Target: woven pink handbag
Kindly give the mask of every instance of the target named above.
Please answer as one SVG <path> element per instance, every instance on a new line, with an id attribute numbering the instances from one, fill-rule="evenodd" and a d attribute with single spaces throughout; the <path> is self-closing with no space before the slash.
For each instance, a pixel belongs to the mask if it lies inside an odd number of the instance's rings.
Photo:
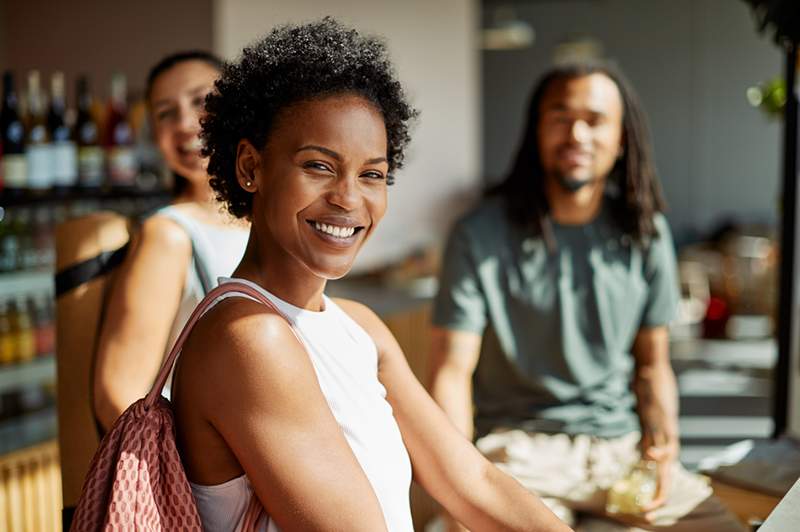
<path id="1" fill-rule="evenodd" d="M 262 293 L 243 283 L 229 282 L 214 289 L 198 304 L 162 365 L 152 388 L 146 397 L 135 402 L 120 416 L 103 439 L 91 463 L 72 522 L 71 531 L 94 532 L 99 530 L 150 531 L 203 531 L 199 515 L 176 445 L 173 413 L 170 403 L 161 396 L 161 391 L 188 335 L 196 322 L 213 302 L 225 293 L 236 292 L 251 296 L 286 318 Z M 254 493 L 246 512 L 241 530 L 253 531 L 264 513 L 263 508 Z"/>

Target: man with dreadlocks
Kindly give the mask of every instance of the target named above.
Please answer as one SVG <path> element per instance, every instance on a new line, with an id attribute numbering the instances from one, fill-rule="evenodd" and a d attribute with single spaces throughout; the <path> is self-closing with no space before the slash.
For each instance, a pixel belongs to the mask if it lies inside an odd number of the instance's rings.
<path id="1" fill-rule="evenodd" d="M 560 65 L 545 75 L 533 92 L 521 147 L 506 179 L 487 193 L 480 204 L 458 222 L 449 237 L 434 311 L 430 385 L 433 396 L 453 421 L 495 463 L 542 497 L 565 522 L 592 530 L 642 529 L 721 532 L 743 528 L 712 494 L 707 482 L 683 469 L 678 460 L 679 447 L 677 386 L 668 355 L 668 324 L 675 314 L 678 298 L 675 257 L 670 232 L 662 212 L 665 205 L 657 179 L 644 112 L 628 82 L 608 64 Z M 641 458 L 655 462 L 659 481 L 654 499 L 637 517 L 605 514 L 606 491 Z"/>

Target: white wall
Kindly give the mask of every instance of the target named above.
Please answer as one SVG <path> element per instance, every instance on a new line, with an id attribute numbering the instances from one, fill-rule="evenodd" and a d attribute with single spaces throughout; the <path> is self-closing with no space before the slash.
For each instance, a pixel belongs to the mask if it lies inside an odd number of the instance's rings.
<path id="1" fill-rule="evenodd" d="M 758 35 L 747 4 L 739 0 L 565 0 L 542 2 L 514 2 L 518 16 L 531 23 L 537 33 L 534 47 L 523 51 L 483 53 L 484 145 L 484 166 L 490 178 L 504 174 L 517 147 L 524 111 L 533 83 L 549 65 L 555 45 L 572 35 L 588 35 L 603 43 L 607 55 L 619 64 L 639 93 L 648 114 L 653 133 L 657 164 L 670 208 L 669 218 L 678 235 L 707 231 L 724 218 L 734 216 L 746 221 L 775 221 L 779 197 L 780 149 L 780 124 L 769 121 L 745 101 L 746 88 L 782 73 L 781 55 L 769 37 Z"/>
<path id="2" fill-rule="evenodd" d="M 421 118 L 412 133 L 413 138 L 405 169 L 399 172 L 395 185 L 389 188 L 389 210 L 381 226 L 361 253 L 355 269 L 377 266 L 403 256 L 415 247 L 440 238 L 458 209 L 452 199 L 479 182 L 480 139 L 479 134 L 479 59 L 475 44 L 478 10 L 472 0 L 406 0 L 401 2 L 388 0 L 333 0 L 322 3 L 314 0 L 214 0 L 214 49 L 227 58 L 234 58 L 245 45 L 261 36 L 277 24 L 312 20 L 330 15 L 365 32 L 384 36 L 401 80 L 408 92 L 415 107 L 421 110 Z"/>

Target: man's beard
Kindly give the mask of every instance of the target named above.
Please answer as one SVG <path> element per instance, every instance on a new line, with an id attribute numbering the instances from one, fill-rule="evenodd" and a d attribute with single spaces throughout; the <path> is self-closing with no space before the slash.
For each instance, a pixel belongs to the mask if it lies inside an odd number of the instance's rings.
<path id="1" fill-rule="evenodd" d="M 584 187 L 595 183 L 600 180 L 595 176 L 590 177 L 587 179 L 579 179 L 560 173 L 556 173 L 554 176 L 557 183 L 566 191 L 572 193 L 576 193 Z"/>

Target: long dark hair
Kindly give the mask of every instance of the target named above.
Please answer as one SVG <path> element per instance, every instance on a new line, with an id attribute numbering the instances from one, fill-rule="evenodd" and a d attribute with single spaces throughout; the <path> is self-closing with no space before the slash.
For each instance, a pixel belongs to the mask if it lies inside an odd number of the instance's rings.
<path id="1" fill-rule="evenodd" d="M 224 64 L 220 58 L 209 52 L 202 50 L 190 50 L 173 53 L 164 57 L 150 69 L 147 77 L 145 95 L 148 106 L 150 105 L 150 99 L 153 86 L 156 79 L 162 74 L 177 65 L 191 61 L 199 61 L 207 64 L 215 68 L 216 70 L 221 71 Z M 173 197 L 177 197 L 185 190 L 188 185 L 188 180 L 182 176 L 173 171 L 173 186 L 171 192 Z"/>
<path id="2" fill-rule="evenodd" d="M 625 234 L 640 245 L 659 235 L 654 224 L 654 214 L 665 210 L 666 206 L 655 169 L 649 130 L 644 112 L 636 94 L 624 76 L 610 65 L 602 62 L 581 62 L 556 66 L 542 77 L 534 89 L 529 106 L 523 138 L 509 174 L 502 182 L 488 189 L 485 195 L 498 195 L 504 198 L 511 220 L 520 226 L 542 236 L 552 250 L 555 245 L 544 186 L 544 174 L 540 160 L 537 131 L 542 97 L 549 86 L 556 81 L 572 79 L 600 73 L 614 81 L 622 98 L 623 108 L 623 154 L 612 169 L 607 182 L 619 193 L 610 196 L 613 218 Z"/>

